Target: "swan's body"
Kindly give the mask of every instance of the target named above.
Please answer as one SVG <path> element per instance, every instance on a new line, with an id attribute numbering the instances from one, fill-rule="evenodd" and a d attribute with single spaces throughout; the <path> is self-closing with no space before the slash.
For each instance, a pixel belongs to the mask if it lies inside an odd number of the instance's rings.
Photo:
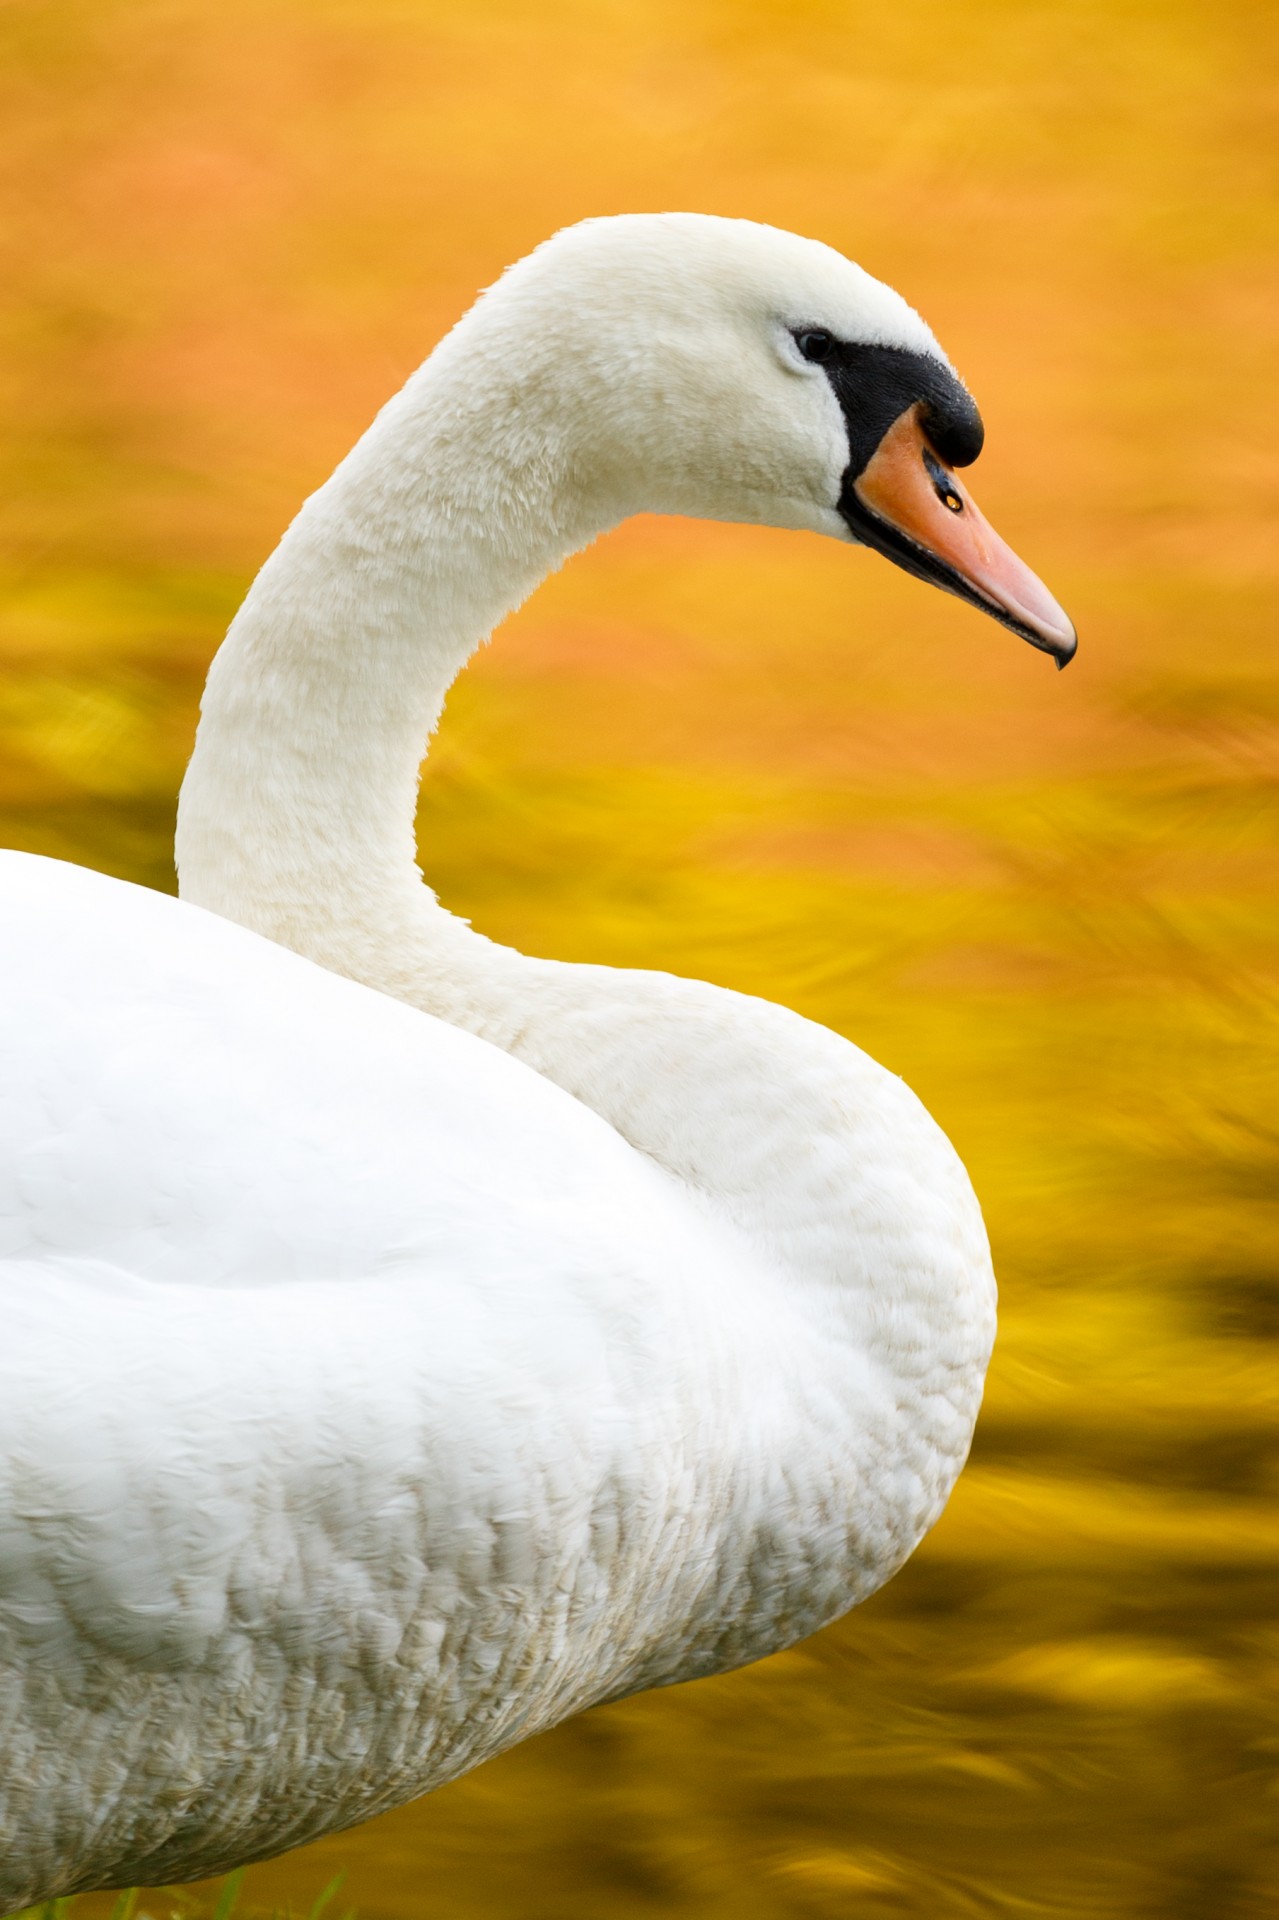
<path id="1" fill-rule="evenodd" d="M 735 1665 L 807 1633 L 880 1584 L 937 1515 L 965 1453 L 992 1326 L 980 1218 L 946 1142 L 899 1081 L 824 1034 L 839 1081 L 864 1109 L 863 1205 L 883 1191 L 916 1213 L 910 1292 L 894 1301 L 876 1358 L 873 1297 L 809 1295 L 584 1107 L 498 1050 L 193 909 L 53 863 L 5 855 L 3 1129 L 7 1239 L 5 1392 L 0 1400 L 0 1564 L 4 1568 L 3 1889 L 10 1906 L 57 1887 L 207 1874 L 375 1813 L 596 1699 Z M 883 1149 L 886 1112 L 916 1148 L 906 1180 Z M 15 1095 L 55 1078 L 60 1098 Z"/>
<path id="2" fill-rule="evenodd" d="M 814 1630 L 889 1578 L 938 1514 L 965 1458 L 993 1333 L 993 1283 L 980 1212 L 954 1150 L 904 1086 L 845 1041 L 779 1008 L 666 976 L 564 966 L 497 949 L 438 909 L 412 864 L 417 761 L 450 679 L 474 645 L 565 554 L 638 505 L 847 531 L 858 418 L 838 384 L 785 343 L 814 322 L 962 393 L 923 324 L 891 293 L 814 244 L 733 223 L 673 219 L 598 224 L 561 237 L 503 281 L 441 347 L 302 514 L 256 584 L 213 671 L 179 827 L 183 892 L 253 929 L 64 866 L 11 855 L 0 864 L 0 1279 L 6 1324 L 0 1374 L 0 1910 L 88 1886 L 200 1876 L 294 1844 L 410 1797 L 592 1701 L 733 1666 Z M 564 308 L 605 353 L 565 366 Z M 1061 638 L 1021 591 L 1010 622 Z"/>

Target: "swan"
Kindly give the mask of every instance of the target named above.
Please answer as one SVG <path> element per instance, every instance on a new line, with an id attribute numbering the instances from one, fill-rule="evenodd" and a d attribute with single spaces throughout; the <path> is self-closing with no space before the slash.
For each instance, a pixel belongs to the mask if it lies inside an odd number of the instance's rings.
<path id="1" fill-rule="evenodd" d="M 83 1889 L 208 1876 L 369 1818 L 593 1703 L 735 1667 L 814 1632 L 887 1581 L 938 1516 L 966 1457 L 994 1332 L 994 1282 L 980 1210 L 958 1155 L 907 1087 L 849 1042 L 779 1007 L 683 978 L 532 959 L 491 943 L 440 908 L 415 866 L 413 824 L 420 758 L 454 674 L 491 629 L 567 556 L 638 509 L 804 528 L 869 547 L 987 611 L 1064 665 L 1076 642 L 1062 609 L 985 524 L 957 473 L 982 446 L 978 410 L 926 325 L 901 297 L 822 244 L 744 221 L 634 214 L 567 228 L 505 274 L 437 348 L 300 514 L 256 580 L 212 667 L 178 821 L 181 902 L 33 855 L 0 855 L 0 1911 Z"/>

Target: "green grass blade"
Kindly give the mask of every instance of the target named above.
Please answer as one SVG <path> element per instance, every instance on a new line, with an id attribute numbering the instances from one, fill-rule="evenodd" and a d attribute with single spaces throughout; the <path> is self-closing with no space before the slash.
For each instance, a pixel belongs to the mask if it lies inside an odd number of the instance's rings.
<path id="1" fill-rule="evenodd" d="M 344 1872 L 339 1872 L 319 1893 L 308 1912 L 305 1920 L 321 1920 L 322 1914 L 341 1888 L 346 1877 Z"/>
<path id="2" fill-rule="evenodd" d="M 213 1912 L 212 1920 L 229 1920 L 238 1902 L 246 1872 L 246 1868 L 240 1868 L 228 1876 L 222 1888 Z"/>

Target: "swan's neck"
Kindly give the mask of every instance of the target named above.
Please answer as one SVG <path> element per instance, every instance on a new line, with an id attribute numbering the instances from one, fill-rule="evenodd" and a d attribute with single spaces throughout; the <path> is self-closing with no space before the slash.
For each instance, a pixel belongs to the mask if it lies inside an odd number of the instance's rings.
<path id="1" fill-rule="evenodd" d="M 545 575 L 598 530 L 548 458 L 535 467 L 491 457 L 479 472 L 466 461 L 467 443 L 484 435 L 498 448 L 515 400 L 491 391 L 473 397 L 465 432 L 432 360 L 390 404 L 326 484 L 309 499 L 252 586 L 209 673 L 197 742 L 180 801 L 177 852 L 182 893 L 309 952 L 346 932 L 370 951 L 417 934 L 427 900 L 415 862 L 413 828 L 421 760 L 451 682 L 475 648 Z"/>
<path id="2" fill-rule="evenodd" d="M 552 427 L 554 404 L 536 430 L 536 399 L 468 386 L 461 404 L 436 353 L 300 515 L 255 583 L 213 667 L 179 813 L 178 860 L 184 896 L 497 1043 L 584 1101 L 812 1295 L 825 1323 L 886 1363 L 902 1408 L 932 1394 L 948 1446 L 962 1459 L 991 1336 L 991 1284 L 982 1223 L 961 1165 L 906 1088 L 847 1043 L 779 1008 L 671 977 L 534 960 L 490 943 L 440 908 L 416 869 L 413 830 L 420 759 L 450 683 L 470 653 L 543 576 L 621 511 L 588 510 Z"/>

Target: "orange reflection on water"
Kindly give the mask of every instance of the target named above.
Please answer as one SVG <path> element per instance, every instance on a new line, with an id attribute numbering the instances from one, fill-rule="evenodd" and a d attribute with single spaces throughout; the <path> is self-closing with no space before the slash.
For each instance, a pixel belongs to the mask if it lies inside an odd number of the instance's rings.
<path id="1" fill-rule="evenodd" d="M 748 1672 L 590 1714 L 419 1805 L 252 1873 L 249 1901 L 306 1904 L 339 1866 L 364 1917 L 956 1915 L 1251 1916 L 1279 1910 L 1279 1472 L 1275 990 L 1279 714 L 1272 451 L 1259 426 L 1274 395 L 1265 77 L 1271 11 L 1258 5 L 770 4 L 444 5 L 401 0 L 17 2 L 0 14 L 13 245 L 3 304 L 10 426 L 0 453 L 0 812 L 4 838 L 168 886 L 172 809 L 205 665 L 246 582 L 293 510 L 482 283 L 553 228 L 591 212 L 682 205 L 770 220 L 830 240 L 903 289 L 937 327 L 988 418 L 978 499 L 1079 621 L 1082 651 L 1066 676 L 978 617 L 863 556 L 796 535 L 651 521 L 625 527 L 548 585 L 456 689 L 425 787 L 423 862 L 448 903 L 529 950 L 690 972 L 781 1000 L 844 1031 L 906 1076 L 959 1144 L 985 1203 L 1003 1289 L 1002 1331 L 974 1457 L 941 1527 L 890 1589 L 820 1639 Z"/>

